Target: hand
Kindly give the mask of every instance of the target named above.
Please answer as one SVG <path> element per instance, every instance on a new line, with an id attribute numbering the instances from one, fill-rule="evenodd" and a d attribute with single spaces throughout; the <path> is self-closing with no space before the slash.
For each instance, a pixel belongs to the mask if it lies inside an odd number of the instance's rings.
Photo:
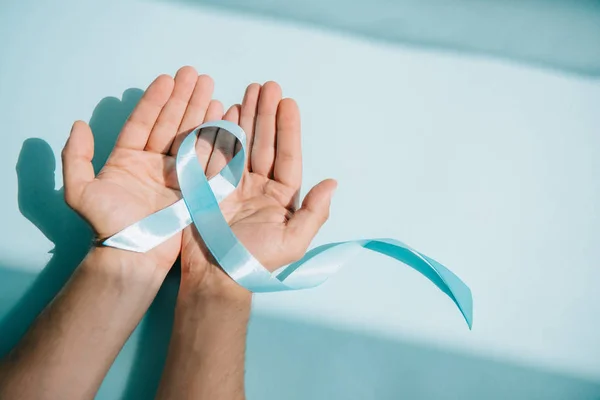
<path id="1" fill-rule="evenodd" d="M 337 183 L 333 180 L 325 180 L 311 189 L 304 200 L 300 209 L 296 210 L 295 205 L 302 181 L 301 136 L 299 111 L 294 99 L 282 99 L 281 89 L 276 82 L 268 82 L 262 87 L 254 83 L 247 88 L 242 105 L 235 105 L 228 110 L 224 118 L 241 126 L 247 134 L 247 165 L 238 188 L 220 204 L 221 211 L 236 236 L 257 259 L 270 271 L 297 260 L 303 256 L 315 235 L 328 218 L 331 198 Z M 224 297 L 244 295 L 245 289 L 233 282 L 212 259 L 192 224 L 184 230 L 182 242 L 182 289 L 190 285 L 190 289 Z M 229 134 L 206 130 L 200 135 L 198 156 L 209 178 L 217 174 L 224 165 L 231 160 L 237 149 L 235 138 Z"/>
<path id="2" fill-rule="evenodd" d="M 117 140 L 115 147 L 102 170 L 95 176 L 91 162 L 94 152 L 94 143 L 91 130 L 87 124 L 81 121 L 76 121 L 63 151 L 63 168 L 66 203 L 88 221 L 100 239 L 108 237 L 135 222 L 177 201 L 180 197 L 175 168 L 176 148 L 187 132 L 209 119 L 221 119 L 223 112 L 222 105 L 216 101 L 211 101 L 213 90 L 213 80 L 207 76 L 198 76 L 193 67 L 182 67 L 173 78 L 167 75 L 161 75 L 151 84 L 126 122 Z M 145 254 L 136 254 L 155 263 L 156 267 L 166 273 L 178 256 L 181 245 L 181 233 Z"/>

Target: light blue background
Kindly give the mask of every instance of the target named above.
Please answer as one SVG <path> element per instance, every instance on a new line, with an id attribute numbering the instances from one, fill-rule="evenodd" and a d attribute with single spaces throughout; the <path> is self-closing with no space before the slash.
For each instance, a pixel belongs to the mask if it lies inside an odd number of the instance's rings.
<path id="1" fill-rule="evenodd" d="M 252 81 L 279 80 L 286 96 L 297 98 L 303 115 L 305 188 L 328 176 L 339 180 L 331 218 L 314 244 L 367 237 L 396 237 L 446 264 L 472 287 L 475 303 L 474 331 L 469 332 L 451 301 L 418 274 L 378 255 L 363 255 L 324 286 L 304 292 L 256 296 L 248 346 L 247 381 L 249 399 L 596 399 L 600 398 L 600 302 L 598 298 L 600 247 L 600 67 L 600 12 L 596 2 L 481 2 L 476 9 L 461 1 L 450 12 L 438 2 L 376 2 L 373 7 L 323 4 L 310 1 L 225 3 L 146 1 L 26 1 L 0 3 L 0 117 L 3 139 L 0 175 L 4 190 L 0 203 L 0 348 L 3 354 L 14 344 L 34 316 L 62 285 L 84 252 L 86 227 L 62 203 L 59 156 L 73 119 L 87 119 L 96 133 L 100 166 L 119 128 L 147 84 L 157 75 L 188 64 L 216 78 L 216 96 L 227 105 L 240 101 L 245 86 Z M 171 275 L 149 313 L 115 362 L 97 398 L 152 398 L 166 350 L 178 277 Z M 357 18 L 361 10 L 370 10 L 363 20 Z"/>

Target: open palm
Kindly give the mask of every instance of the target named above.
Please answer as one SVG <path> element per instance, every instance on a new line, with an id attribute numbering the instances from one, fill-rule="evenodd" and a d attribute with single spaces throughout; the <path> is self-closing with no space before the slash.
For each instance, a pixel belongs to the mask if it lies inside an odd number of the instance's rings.
<path id="1" fill-rule="evenodd" d="M 174 79 L 166 75 L 159 76 L 149 87 L 125 124 L 118 138 L 114 149 L 102 170 L 95 177 L 91 161 L 94 153 L 92 132 L 86 123 L 78 121 L 73 126 L 70 137 L 63 151 L 63 168 L 65 187 L 65 197 L 68 204 L 91 224 L 99 238 L 110 236 L 131 224 L 177 201 L 180 197 L 172 148 L 178 145 L 186 132 L 208 119 L 221 119 L 223 111 L 220 103 L 211 100 L 214 82 L 207 76 L 199 76 L 192 67 L 184 67 L 178 71 Z M 177 235 L 146 254 L 161 268 L 169 269 L 179 254 L 181 243 L 181 235 Z"/>
<path id="2" fill-rule="evenodd" d="M 300 208 L 296 209 L 302 176 L 300 115 L 295 100 L 282 98 L 281 89 L 275 82 L 268 82 L 263 86 L 254 83 L 248 87 L 241 106 L 237 104 L 228 110 L 223 118 L 241 126 L 247 134 L 247 165 L 238 188 L 220 203 L 221 210 L 235 235 L 244 245 L 265 267 L 271 271 L 301 258 L 316 234 L 328 217 L 331 197 L 337 183 L 332 180 L 325 180 L 313 188 L 307 195 Z M 200 161 L 206 168 L 206 174 L 210 177 L 218 173 L 223 166 L 232 159 L 239 146 L 231 134 L 207 130 L 201 133 L 199 142 L 204 143 L 198 152 Z M 210 258 L 193 225 L 184 230 L 182 246 L 183 280 L 188 275 L 204 278 L 207 273 L 221 282 L 232 281 L 214 264 L 202 263 L 202 259 Z"/>

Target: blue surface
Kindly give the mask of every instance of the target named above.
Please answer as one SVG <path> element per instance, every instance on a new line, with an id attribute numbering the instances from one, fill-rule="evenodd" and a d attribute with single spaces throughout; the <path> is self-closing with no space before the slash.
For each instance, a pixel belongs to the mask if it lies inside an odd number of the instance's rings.
<path id="1" fill-rule="evenodd" d="M 194 6 L 210 7 L 244 15 L 266 17 L 335 32 L 340 32 L 362 38 L 409 46 L 434 48 L 439 51 L 449 51 L 503 59 L 550 69 L 596 77 L 600 76 L 600 2 L 596 0 L 524 0 L 514 1 L 480 0 L 475 3 L 467 0 L 452 1 L 438 0 L 355 0 L 351 2 L 340 0 L 329 1 L 313 0 L 280 1 L 260 0 L 176 0 Z"/>
<path id="2" fill-rule="evenodd" d="M 280 399 L 278 388 L 297 398 L 392 399 L 401 397 L 435 399 L 490 398 L 597 399 L 600 389 L 600 303 L 597 298 L 600 222 L 600 112 L 600 82 L 591 75 L 563 74 L 564 67 L 536 68 L 515 57 L 473 58 L 464 52 L 422 50 L 345 36 L 338 28 L 327 32 L 253 14 L 252 19 L 233 7 L 229 11 L 158 1 L 61 2 L 25 0 L 0 4 L 0 118 L 3 122 L 0 177 L 5 189 L 0 201 L 0 348 L 5 353 L 64 282 L 82 256 L 90 233 L 62 201 L 59 154 L 74 119 L 88 119 L 96 136 L 98 168 L 107 155 L 121 124 L 141 94 L 142 89 L 157 75 L 188 63 L 216 78 L 216 96 L 227 105 L 239 101 L 244 87 L 252 81 L 279 80 L 286 96 L 297 98 L 303 114 L 304 189 L 328 176 L 339 180 L 331 218 L 314 245 L 364 236 L 398 237 L 443 261 L 476 290 L 478 324 L 469 333 L 450 302 L 423 278 L 378 256 L 362 256 L 323 287 L 300 293 L 256 296 L 248 348 L 247 379 L 250 399 Z M 166 351 L 177 279 L 175 270 L 144 320 L 124 348 L 101 388 L 98 399 L 151 398 Z M 374 192 L 381 200 L 367 212 L 357 213 Z M 404 190 L 387 189 L 390 178 L 402 181 Z M 413 310 L 401 306 L 414 297 L 422 304 Z M 315 379 L 311 387 L 304 382 L 309 375 Z"/>

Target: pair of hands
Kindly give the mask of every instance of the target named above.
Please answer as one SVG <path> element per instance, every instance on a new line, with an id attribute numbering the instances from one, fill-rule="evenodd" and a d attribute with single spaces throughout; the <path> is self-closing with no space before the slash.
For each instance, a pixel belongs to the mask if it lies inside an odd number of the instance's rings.
<path id="1" fill-rule="evenodd" d="M 224 115 L 222 103 L 212 99 L 214 84 L 210 77 L 198 74 L 192 67 L 182 67 L 173 78 L 162 74 L 150 85 L 123 127 L 113 151 L 102 170 L 95 177 L 92 165 L 94 139 L 89 126 L 81 121 L 75 122 L 62 154 L 65 194 L 67 204 L 88 221 L 99 237 L 108 237 L 146 216 L 170 205 L 181 197 L 175 169 L 175 156 L 184 137 L 197 126 L 205 122 L 224 119 L 240 125 L 247 134 L 248 148 L 247 165 L 238 188 L 220 204 L 221 210 L 235 235 L 264 266 L 271 271 L 301 258 L 315 235 L 328 217 L 331 198 L 337 183 L 326 179 L 311 189 L 299 209 L 295 209 L 302 178 L 301 137 L 299 109 L 293 99 L 282 99 L 281 87 L 275 82 L 248 85 L 241 105 L 233 105 Z M 132 257 L 134 262 L 160 274 L 166 274 L 181 253 L 182 282 L 199 292 L 220 296 L 244 295 L 245 290 L 230 279 L 213 260 L 192 223 L 182 232 L 145 254 L 115 251 L 116 257 Z M 209 178 L 218 173 L 233 157 L 239 146 L 232 135 L 209 129 L 202 132 L 196 147 L 198 158 Z"/>

